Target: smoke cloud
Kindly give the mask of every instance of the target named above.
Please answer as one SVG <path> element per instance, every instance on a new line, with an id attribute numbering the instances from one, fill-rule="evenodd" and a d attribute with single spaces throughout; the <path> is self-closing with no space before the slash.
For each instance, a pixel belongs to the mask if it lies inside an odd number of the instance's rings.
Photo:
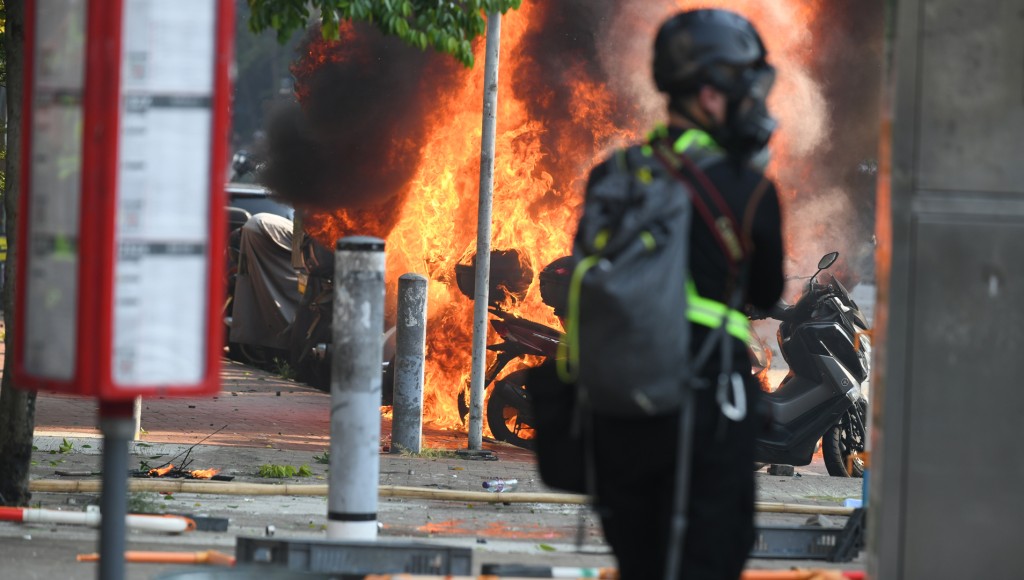
<path id="1" fill-rule="evenodd" d="M 511 79 L 511 89 L 539 125 L 543 157 L 534 169 L 534 178 L 550 175 L 551 191 L 534 201 L 537 216 L 544 216 L 544 207 L 573 206 L 579 202 L 579 186 L 594 158 L 644 132 L 664 117 L 664 98 L 655 91 L 650 72 L 652 39 L 659 24 L 678 9 L 715 5 L 741 12 L 754 22 L 765 38 L 771 62 L 779 69 L 779 82 L 769 105 L 780 121 L 771 169 L 782 190 L 792 274 L 808 270 L 824 251 L 838 250 L 854 278 L 872 276 L 874 175 L 863 169 L 876 157 L 883 43 L 883 6 L 881 0 L 814 7 L 798 2 L 659 0 L 555 0 L 529 4 L 529 29 L 517 44 L 515 59 L 503 55 L 501 77 Z M 297 205 L 319 208 L 338 222 L 384 238 L 395 225 L 420 162 L 430 114 L 471 75 L 448 57 L 417 51 L 364 25 L 344 29 L 342 43 L 324 44 L 312 30 L 294 67 L 301 104 L 278 111 L 268 129 L 269 159 L 264 181 L 277 193 Z"/>
<path id="2" fill-rule="evenodd" d="M 323 43 L 318 26 L 311 29 L 292 68 L 301 105 L 292 102 L 276 111 L 268 125 L 268 161 L 261 180 L 274 192 L 293 204 L 320 210 L 390 208 L 395 220 L 409 181 L 419 163 L 427 116 L 448 81 L 458 73 L 459 66 L 439 54 L 417 50 L 394 38 L 384 36 L 371 26 L 359 24 L 343 28 L 341 42 Z"/>

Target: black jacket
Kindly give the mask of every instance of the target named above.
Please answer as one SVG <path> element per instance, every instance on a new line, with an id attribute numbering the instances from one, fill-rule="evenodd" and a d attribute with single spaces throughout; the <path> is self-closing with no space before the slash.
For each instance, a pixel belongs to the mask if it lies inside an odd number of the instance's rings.
<path id="1" fill-rule="evenodd" d="M 746 284 L 745 304 L 766 311 L 780 299 L 784 287 L 782 227 L 778 195 L 774 184 L 770 182 L 761 197 L 752 204 L 751 195 L 764 177 L 762 173 L 748 166 L 738 166 L 729 159 L 723 157 L 704 168 L 706 175 L 717 188 L 739 222 L 738 226 L 750 240 L 749 267 Z M 707 223 L 694 211 L 691 228 L 690 273 L 700 295 L 724 303 L 728 301 L 729 263 Z M 709 331 L 705 326 L 693 325 L 691 334 L 694 353 L 698 350 Z M 737 366 L 749 368 L 746 347 L 737 342 L 733 349 Z M 610 171 L 607 161 L 592 170 L 587 187 Z M 670 143 L 679 138 L 684 130 L 669 126 Z"/>

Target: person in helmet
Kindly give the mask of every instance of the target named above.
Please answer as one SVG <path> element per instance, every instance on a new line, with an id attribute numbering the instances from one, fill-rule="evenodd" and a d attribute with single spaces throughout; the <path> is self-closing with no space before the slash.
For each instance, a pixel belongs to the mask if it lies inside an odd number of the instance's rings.
<path id="1" fill-rule="evenodd" d="M 691 228 L 689 266 L 694 292 L 689 303 L 713 304 L 737 314 L 745 306 L 768 310 L 780 298 L 784 285 L 780 206 L 775 186 L 762 175 L 766 146 L 776 126 L 765 102 L 775 77 L 761 38 L 749 21 L 726 10 L 697 10 L 678 13 L 661 25 L 654 43 L 653 73 L 657 88 L 667 96 L 667 123 L 656 127 L 641 150 L 658 155 L 661 163 L 689 168 L 689 180 L 707 180 L 717 192 L 707 209 L 684 174 L 694 207 Z M 739 578 L 754 539 L 754 443 L 758 423 L 755 406 L 759 388 L 751 376 L 746 346 L 741 339 L 748 326 L 714 334 L 711 327 L 721 325 L 721 318 L 702 320 L 689 311 L 693 359 L 710 340 L 709 356 L 698 372 L 706 388 L 698 388 L 694 394 L 695 422 L 688 442 L 692 455 L 684 538 L 672 533 L 671 514 L 676 491 L 676 470 L 679 453 L 680 413 L 675 411 L 639 419 L 593 416 L 596 503 L 606 537 L 617 558 L 622 580 Z M 611 171 L 608 160 L 592 169 L 587 189 Z M 746 402 L 746 413 L 738 412 L 740 397 Z M 740 287 L 741 304 L 731 299 Z M 720 380 L 725 376 L 736 377 L 732 384 Z M 748 324 L 740 314 L 740 326 Z"/>

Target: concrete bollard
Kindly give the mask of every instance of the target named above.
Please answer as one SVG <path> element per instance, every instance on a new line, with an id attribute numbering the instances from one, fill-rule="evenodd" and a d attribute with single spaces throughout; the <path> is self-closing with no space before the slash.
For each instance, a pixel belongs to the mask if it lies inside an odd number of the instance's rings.
<path id="1" fill-rule="evenodd" d="M 400 277 L 398 284 L 398 304 L 396 332 L 396 346 L 391 453 L 399 453 L 403 450 L 415 453 L 421 453 L 423 402 L 424 362 L 428 280 L 423 276 L 415 274 L 406 274 Z"/>
<path id="2" fill-rule="evenodd" d="M 333 345 L 331 383 L 331 427 L 327 538 L 342 540 L 374 540 L 377 536 L 377 510 L 379 473 L 381 378 L 381 361 L 383 349 L 384 271 L 384 241 L 377 238 L 357 236 L 338 240 L 335 258 L 333 313 Z"/>

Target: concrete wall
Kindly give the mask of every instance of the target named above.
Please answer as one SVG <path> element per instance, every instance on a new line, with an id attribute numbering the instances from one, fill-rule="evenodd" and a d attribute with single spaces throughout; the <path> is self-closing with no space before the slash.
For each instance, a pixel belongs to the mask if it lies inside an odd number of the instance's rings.
<path id="1" fill-rule="evenodd" d="M 874 579 L 1024 578 L 1024 444 L 1024 104 L 1024 0 L 901 0 L 895 4 L 895 35 L 890 93 L 891 117 L 883 126 L 883 134 L 890 132 L 887 183 L 880 183 L 879 219 L 891 203 L 891 224 L 880 223 L 881 250 L 879 266 L 891 265 L 887 280 L 880 280 L 879 298 L 888 302 L 876 340 L 884 349 L 875 386 L 870 504 L 870 570 Z"/>

